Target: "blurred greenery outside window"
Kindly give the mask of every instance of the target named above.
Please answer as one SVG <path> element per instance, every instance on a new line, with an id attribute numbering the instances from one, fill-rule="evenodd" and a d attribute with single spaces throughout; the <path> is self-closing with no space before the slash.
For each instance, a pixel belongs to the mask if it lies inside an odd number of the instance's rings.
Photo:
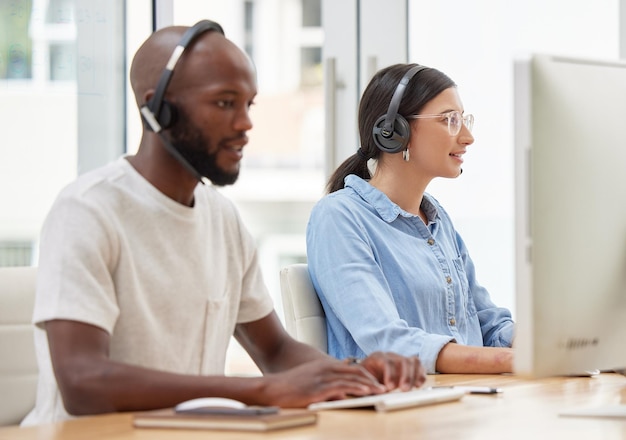
<path id="1" fill-rule="evenodd" d="M 0 45 L 0 79 L 28 79 L 32 78 L 32 41 L 28 33 L 32 7 L 32 1 L 27 0 L 25 1 L 0 1 Z"/>

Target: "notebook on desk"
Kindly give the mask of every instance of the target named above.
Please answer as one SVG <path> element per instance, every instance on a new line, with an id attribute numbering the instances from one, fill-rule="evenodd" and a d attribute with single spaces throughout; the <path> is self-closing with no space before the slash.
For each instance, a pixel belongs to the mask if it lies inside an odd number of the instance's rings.
<path id="1" fill-rule="evenodd" d="M 178 413 L 173 408 L 141 412 L 134 414 L 133 419 L 133 425 L 137 428 L 171 428 L 243 431 L 269 431 L 315 424 L 317 420 L 317 413 L 304 409 L 281 409 L 274 413 L 246 413 L 238 414 L 233 412 L 229 413 L 224 412 L 204 413 Z"/>
<path id="2" fill-rule="evenodd" d="M 308 406 L 309 410 L 319 410 L 358 408 L 372 408 L 380 412 L 391 411 L 401 409 L 428 405 L 459 400 L 466 394 L 465 390 L 452 388 L 424 388 L 405 392 L 392 392 L 376 395 L 350 398 L 341 400 L 327 401 L 314 403 Z"/>

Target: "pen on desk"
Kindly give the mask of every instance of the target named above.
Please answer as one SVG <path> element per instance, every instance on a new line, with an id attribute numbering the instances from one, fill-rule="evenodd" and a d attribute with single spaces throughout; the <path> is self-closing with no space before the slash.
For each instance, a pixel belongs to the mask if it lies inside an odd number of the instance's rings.
<path id="1" fill-rule="evenodd" d="M 433 389 L 450 388 L 462 390 L 468 393 L 473 394 L 498 394 L 502 392 L 502 389 L 500 388 L 481 386 L 434 386 Z"/>

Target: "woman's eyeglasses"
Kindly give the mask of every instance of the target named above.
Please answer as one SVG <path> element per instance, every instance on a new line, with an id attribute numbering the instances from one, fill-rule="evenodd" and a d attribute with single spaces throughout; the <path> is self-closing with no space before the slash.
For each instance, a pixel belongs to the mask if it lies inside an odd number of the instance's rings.
<path id="1" fill-rule="evenodd" d="M 451 111 L 451 112 L 439 114 L 413 115 L 406 116 L 406 119 L 423 119 L 434 118 L 447 118 L 448 131 L 451 136 L 455 136 L 458 135 L 461 129 L 462 125 L 465 125 L 471 133 L 473 127 L 474 121 L 474 116 L 470 114 L 466 115 L 462 115 L 460 111 Z"/>

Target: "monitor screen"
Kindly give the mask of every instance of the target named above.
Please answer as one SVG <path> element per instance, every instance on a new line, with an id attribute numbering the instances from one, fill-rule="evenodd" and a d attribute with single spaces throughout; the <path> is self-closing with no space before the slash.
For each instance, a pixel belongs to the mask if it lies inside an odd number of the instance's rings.
<path id="1" fill-rule="evenodd" d="M 583 374 L 588 371 L 617 369 L 626 366 L 626 62 L 588 60 L 546 55 L 533 55 L 531 59 L 515 62 L 515 235 L 516 312 L 517 332 L 514 344 L 516 349 L 515 372 L 521 375 L 540 377 Z"/>

